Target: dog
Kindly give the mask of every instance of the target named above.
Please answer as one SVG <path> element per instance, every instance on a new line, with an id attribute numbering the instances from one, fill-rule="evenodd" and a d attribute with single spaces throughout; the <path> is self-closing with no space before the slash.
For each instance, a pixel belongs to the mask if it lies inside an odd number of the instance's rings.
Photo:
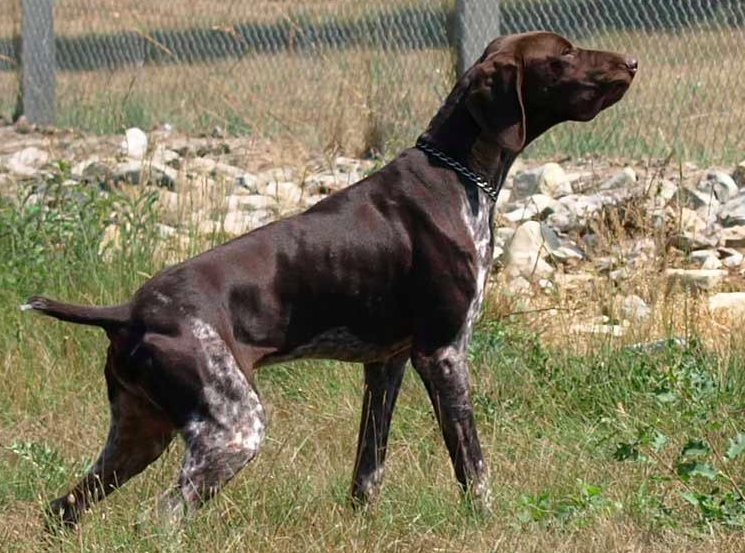
<path id="1" fill-rule="evenodd" d="M 105 307 L 72 305 L 35 295 L 22 307 L 70 322 L 101 327 L 110 340 L 104 372 L 111 412 L 110 431 L 99 458 L 78 484 L 48 505 L 50 515 L 67 527 L 76 524 L 82 512 L 157 460 L 177 432 L 185 441 L 186 451 L 176 485 L 159 499 L 159 512 L 179 521 L 212 497 L 256 455 L 265 435 L 266 417 L 254 379 L 258 367 L 301 358 L 327 358 L 364 364 L 364 397 L 351 493 L 354 505 L 369 503 L 380 490 L 390 422 L 407 360 L 411 360 L 428 393 L 460 486 L 478 505 L 489 508 L 489 485 L 470 400 L 466 354 L 473 325 L 480 309 L 493 256 L 493 223 L 495 199 L 516 156 L 543 132 L 563 121 L 587 121 L 622 98 L 637 72 L 637 59 L 612 53 L 581 49 L 556 34 L 541 31 L 506 36 L 493 40 L 475 64 L 465 72 L 417 142 L 377 172 L 292 217 L 269 224 L 176 265 L 164 269 L 142 285 L 127 303 Z"/>

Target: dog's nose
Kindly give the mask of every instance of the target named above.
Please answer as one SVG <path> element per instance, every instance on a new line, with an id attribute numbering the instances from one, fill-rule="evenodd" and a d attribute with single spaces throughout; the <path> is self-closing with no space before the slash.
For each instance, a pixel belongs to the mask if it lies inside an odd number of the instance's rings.
<path id="1" fill-rule="evenodd" d="M 629 71 L 633 74 L 637 73 L 638 66 L 638 62 L 637 58 L 633 57 L 627 57 L 625 61 L 625 63 Z"/>

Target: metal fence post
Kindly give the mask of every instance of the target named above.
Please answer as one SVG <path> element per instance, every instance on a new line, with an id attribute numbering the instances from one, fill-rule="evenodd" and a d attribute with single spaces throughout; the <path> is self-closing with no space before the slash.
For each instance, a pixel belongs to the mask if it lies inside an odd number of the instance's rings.
<path id="1" fill-rule="evenodd" d="M 21 0 L 21 74 L 21 81 L 19 105 L 20 114 L 26 116 L 33 124 L 46 125 L 53 124 L 55 116 L 56 73 L 55 50 L 55 41 L 53 23 L 53 8 L 54 0 Z"/>
<path id="2" fill-rule="evenodd" d="M 491 40 L 499 35 L 499 10 L 500 0 L 456 0 L 455 32 L 457 59 L 456 65 L 457 75 L 459 76 L 478 59 L 486 46 Z"/>

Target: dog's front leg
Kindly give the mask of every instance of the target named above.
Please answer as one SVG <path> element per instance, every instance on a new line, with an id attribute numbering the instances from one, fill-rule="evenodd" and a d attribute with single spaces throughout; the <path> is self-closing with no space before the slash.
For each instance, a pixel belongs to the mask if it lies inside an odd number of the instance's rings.
<path id="1" fill-rule="evenodd" d="M 491 507 L 491 501 L 487 469 L 482 454 L 473 416 L 473 410 L 470 397 L 466 356 L 466 344 L 462 342 L 430 351 L 415 350 L 412 356 L 412 362 L 427 390 L 452 461 L 456 477 L 461 486 L 479 508 L 488 511 Z"/>
<path id="2" fill-rule="evenodd" d="M 356 459 L 353 477 L 351 494 L 354 506 L 362 505 L 370 502 L 377 496 L 382 480 L 390 424 L 409 352 L 407 351 L 384 362 L 364 364 L 365 385 Z"/>

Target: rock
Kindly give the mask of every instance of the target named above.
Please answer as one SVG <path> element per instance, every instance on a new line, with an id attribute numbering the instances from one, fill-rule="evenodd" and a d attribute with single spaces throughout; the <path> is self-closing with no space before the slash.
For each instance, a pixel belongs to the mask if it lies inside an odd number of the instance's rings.
<path id="1" fill-rule="evenodd" d="M 711 256 L 713 257 L 707 257 L 703 262 L 700 267 L 702 269 L 719 269 L 722 267 L 722 263 L 717 257 Z"/>
<path id="2" fill-rule="evenodd" d="M 696 188 L 708 194 L 713 194 L 720 202 L 724 203 L 733 198 L 738 194 L 738 186 L 732 177 L 723 171 L 710 170 L 698 184 Z"/>
<path id="3" fill-rule="evenodd" d="M 549 163 L 539 167 L 518 173 L 514 176 L 512 188 L 512 198 L 517 199 L 524 198 L 539 193 L 548 196 L 552 198 L 556 198 L 573 193 L 570 182 L 561 166 L 556 163 Z"/>
<path id="4" fill-rule="evenodd" d="M 50 156 L 48 152 L 39 148 L 32 146 L 23 149 L 9 156 L 3 163 L 7 170 L 11 173 L 20 176 L 29 177 L 35 175 L 40 167 L 48 163 Z"/>
<path id="5" fill-rule="evenodd" d="M 741 248 L 745 247 L 745 224 L 740 226 L 734 226 L 722 229 L 721 231 L 720 238 L 724 245 L 729 248 Z"/>
<path id="6" fill-rule="evenodd" d="M 147 173 L 147 183 L 172 190 L 175 188 L 178 176 L 178 172 L 171 167 L 164 165 L 154 163 L 150 163 L 145 166 Z"/>
<path id="7" fill-rule="evenodd" d="M 258 194 L 252 194 L 248 195 L 234 195 L 228 196 L 227 201 L 228 211 L 247 210 L 270 209 L 276 207 L 277 203 L 276 199 L 272 197 Z"/>
<path id="8" fill-rule="evenodd" d="M 505 257 L 505 270 L 508 276 L 512 278 L 520 276 L 528 280 L 536 281 L 550 276 L 554 270 L 544 259 L 548 254 L 547 241 L 555 241 L 554 246 L 558 248 L 559 244 L 556 235 L 549 228 L 536 221 L 528 221 L 518 227 L 509 243 Z"/>
<path id="9" fill-rule="evenodd" d="M 708 301 L 708 309 L 713 312 L 720 311 L 724 311 L 731 317 L 741 318 L 745 313 L 745 292 L 737 292 L 733 293 L 718 293 L 711 296 Z"/>
<path id="10" fill-rule="evenodd" d="M 252 211 L 232 211 L 227 213 L 223 222 L 223 228 L 225 232 L 231 235 L 240 235 L 259 227 L 273 220 L 273 214 L 266 210 L 256 210 Z"/>
<path id="11" fill-rule="evenodd" d="M 157 147 L 150 158 L 151 163 L 167 166 L 177 169 L 181 167 L 181 158 L 178 153 L 172 150 L 168 149 L 161 145 Z"/>
<path id="12" fill-rule="evenodd" d="M 162 189 L 158 191 L 158 202 L 161 208 L 170 214 L 174 214 L 178 219 L 178 212 L 181 205 L 180 198 L 178 194 L 169 190 Z"/>
<path id="13" fill-rule="evenodd" d="M 87 164 L 80 175 L 80 179 L 83 183 L 97 186 L 104 190 L 110 190 L 110 185 L 113 180 L 113 171 L 108 165 L 97 161 L 92 161 L 91 163 Z"/>
<path id="14" fill-rule="evenodd" d="M 679 187 L 676 191 L 675 198 L 679 201 L 681 205 L 697 210 L 702 208 L 706 208 L 710 211 L 716 213 L 720 207 L 720 203 L 714 194 L 697 189 L 685 187 Z"/>
<path id="15" fill-rule="evenodd" d="M 21 115 L 17 120 L 14 125 L 15 132 L 19 134 L 27 134 L 34 131 L 36 127 L 25 115 Z"/>
<path id="16" fill-rule="evenodd" d="M 495 243 L 499 245 L 504 246 L 509 242 L 514 234 L 515 229 L 511 227 L 500 227 L 494 230 L 494 237 Z"/>
<path id="17" fill-rule="evenodd" d="M 98 255 L 107 261 L 112 260 L 117 251 L 120 249 L 121 239 L 121 232 L 118 225 L 114 224 L 109 224 L 104 230 L 102 234 L 98 249 Z"/>
<path id="18" fill-rule="evenodd" d="M 682 337 L 670 337 L 649 342 L 633 344 L 624 349 L 639 352 L 651 353 L 672 347 L 679 347 L 681 348 L 686 346 L 688 342 L 686 338 Z"/>
<path id="19" fill-rule="evenodd" d="M 202 219 L 197 225 L 196 229 L 199 234 L 212 236 L 220 232 L 223 227 L 221 223 L 207 219 Z"/>
<path id="20" fill-rule="evenodd" d="M 537 283 L 540 288 L 544 291 L 548 291 L 553 290 L 555 286 L 553 282 L 551 280 L 547 279 L 543 278 L 545 279 L 539 279 Z"/>
<path id="21" fill-rule="evenodd" d="M 664 205 L 662 207 L 676 195 L 679 187 L 673 182 L 667 179 L 661 179 L 656 182 L 656 186 L 652 187 L 650 190 L 651 197 L 661 200 Z"/>
<path id="22" fill-rule="evenodd" d="M 133 159 L 115 165 L 111 178 L 115 184 L 121 182 L 134 185 L 141 184 L 149 184 L 171 189 L 175 189 L 178 172 L 171 167 L 150 163 L 144 164 L 140 161 Z"/>
<path id="23" fill-rule="evenodd" d="M 626 167 L 620 172 L 616 174 L 608 180 L 603 183 L 599 186 L 599 190 L 612 190 L 625 188 L 635 183 L 637 179 L 636 172 L 630 167 Z"/>
<path id="24" fill-rule="evenodd" d="M 690 253 L 688 257 L 691 262 L 701 268 L 707 269 L 711 268 L 715 269 L 721 267 L 718 254 L 716 250 L 708 249 L 702 249 Z M 714 259 L 720 266 L 713 266 L 716 264 L 710 260 Z"/>
<path id="25" fill-rule="evenodd" d="M 161 238 L 167 238 L 172 237 L 177 235 L 179 233 L 175 227 L 163 224 L 158 223 L 156 226 L 158 233 Z"/>
<path id="26" fill-rule="evenodd" d="M 718 214 L 723 226 L 728 227 L 743 225 L 745 225 L 745 193 L 740 193 L 722 205 L 719 210 Z"/>
<path id="27" fill-rule="evenodd" d="M 320 194 L 311 194 L 303 196 L 302 200 L 302 204 L 306 209 L 311 207 L 320 201 L 326 198 L 327 196 Z"/>
<path id="28" fill-rule="evenodd" d="M 534 194 L 523 200 L 510 204 L 510 210 L 503 216 L 509 221 L 515 223 L 529 220 L 539 214 L 545 217 L 555 213 L 568 213 L 563 204 L 543 194 Z"/>
<path id="29" fill-rule="evenodd" d="M 116 165 L 113 170 L 112 179 L 115 183 L 123 182 L 129 184 L 139 184 L 141 180 L 143 165 L 141 161 L 132 160 L 123 162 Z"/>
<path id="30" fill-rule="evenodd" d="M 241 187 L 250 191 L 254 192 L 257 190 L 258 178 L 257 176 L 251 173 L 246 172 L 235 178 L 237 186 Z"/>
<path id="31" fill-rule="evenodd" d="M 298 204 L 303 196 L 303 191 L 298 185 L 293 182 L 287 181 L 278 182 L 274 181 L 264 185 L 259 185 L 259 192 L 264 195 L 274 198 L 278 203 L 285 204 Z"/>
<path id="32" fill-rule="evenodd" d="M 145 155 L 147 151 L 148 141 L 147 135 L 140 129 L 136 127 L 132 127 L 125 131 L 125 137 L 121 144 L 121 148 L 127 156 L 133 159 L 141 160 Z"/>
<path id="33" fill-rule="evenodd" d="M 745 186 L 745 161 L 741 161 L 736 167 L 731 176 L 738 187 Z"/>
<path id="34" fill-rule="evenodd" d="M 743 259 L 743 255 L 735 249 L 727 247 L 720 247 L 717 251 L 724 267 L 731 268 L 738 268 L 742 263 Z"/>
<path id="35" fill-rule="evenodd" d="M 514 294 L 522 294 L 530 291 L 531 287 L 530 282 L 521 276 L 518 276 L 508 281 L 507 287 L 510 292 Z"/>
<path id="36" fill-rule="evenodd" d="M 640 297 L 632 294 L 625 297 L 622 301 L 620 309 L 621 315 L 626 319 L 636 321 L 641 321 L 648 318 L 651 314 L 651 310 L 644 300 Z"/>
<path id="37" fill-rule="evenodd" d="M 622 281 L 627 280 L 632 276 L 629 267 L 622 267 L 617 269 L 609 271 L 608 276 L 610 280 L 617 283 Z"/>
<path id="38" fill-rule="evenodd" d="M 665 273 L 670 284 L 678 283 L 685 287 L 703 290 L 708 290 L 718 286 L 727 274 L 727 270 L 715 269 L 708 270 L 706 269 L 695 269 L 691 270 L 681 269 L 667 269 Z"/>
<path id="39" fill-rule="evenodd" d="M 572 325 L 569 330 L 574 333 L 596 334 L 609 335 L 616 337 L 624 336 L 625 331 L 625 327 L 621 325 L 615 325 L 607 324 L 609 321 L 608 317 L 602 316 L 600 317 L 596 317 L 592 322 Z"/>
<path id="40" fill-rule="evenodd" d="M 721 234 L 720 229 L 715 226 L 709 226 L 700 216 L 696 211 L 686 208 L 682 208 L 678 210 L 669 207 L 666 212 L 667 218 L 673 222 L 673 227 L 678 231 L 671 235 L 669 240 L 671 245 L 684 250 L 692 250 L 706 248 L 712 248 L 719 245 L 721 238 Z"/>

